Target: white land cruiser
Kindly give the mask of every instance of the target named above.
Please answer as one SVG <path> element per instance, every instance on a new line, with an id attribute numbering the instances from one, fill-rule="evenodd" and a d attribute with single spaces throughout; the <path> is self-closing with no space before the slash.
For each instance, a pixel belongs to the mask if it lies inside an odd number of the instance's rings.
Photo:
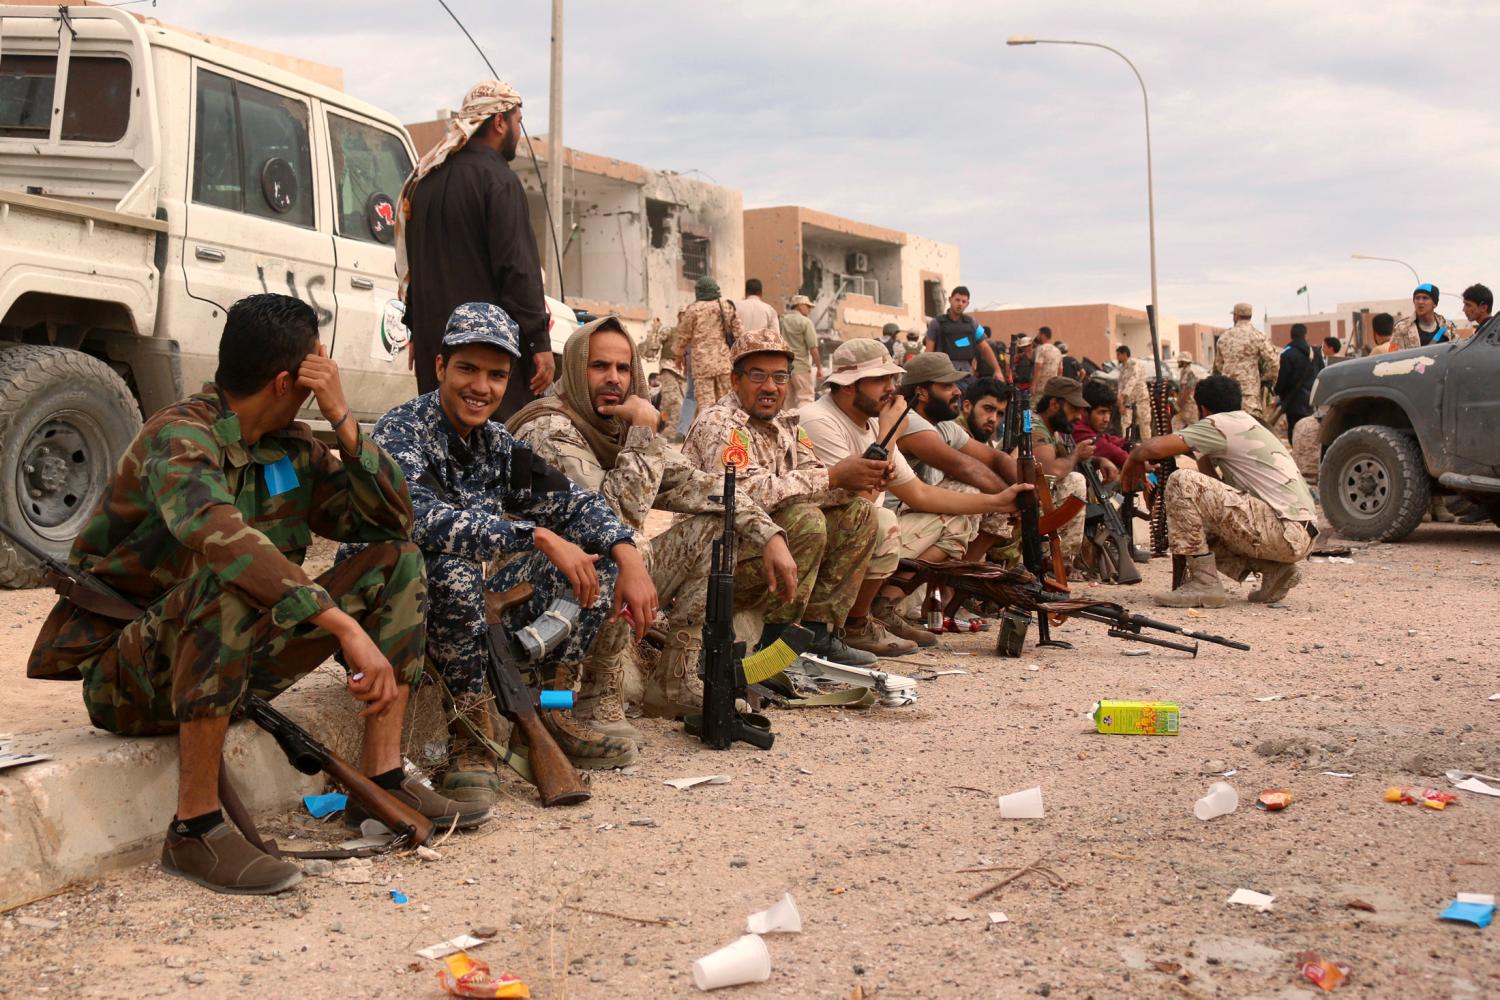
<path id="1" fill-rule="evenodd" d="M 394 273 L 394 201 L 414 159 L 410 138 L 393 115 L 283 69 L 108 7 L 0 6 L 0 518 L 44 550 L 63 556 L 90 513 L 117 458 L 148 415 L 212 378 L 225 310 L 242 296 L 263 291 L 286 292 L 313 305 L 357 418 L 368 422 L 414 394 Z M 39 576 L 31 562 L 0 540 L 0 586 L 28 586 Z M 563 339 L 573 326 L 570 309 L 553 326 Z M 322 422 L 311 405 L 302 416 L 316 427 Z"/>

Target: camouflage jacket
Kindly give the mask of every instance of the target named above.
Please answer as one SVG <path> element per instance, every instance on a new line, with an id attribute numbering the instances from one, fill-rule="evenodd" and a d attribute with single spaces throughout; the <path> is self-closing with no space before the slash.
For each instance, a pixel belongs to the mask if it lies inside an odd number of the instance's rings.
<path id="1" fill-rule="evenodd" d="M 1148 401 L 1149 393 L 1145 379 L 1142 375 L 1140 360 L 1130 357 L 1120 367 L 1118 390 L 1118 402 L 1122 407 Z"/>
<path id="2" fill-rule="evenodd" d="M 734 394 L 728 394 L 697 417 L 683 446 L 683 453 L 691 464 L 719 475 L 731 459 L 736 463 L 736 492 L 752 499 L 763 508 L 774 512 L 791 503 L 814 503 L 823 507 L 842 506 L 854 500 L 855 494 L 830 488 L 827 468 L 819 460 L 795 410 L 785 410 L 768 422 L 753 421 Z"/>
<path id="3" fill-rule="evenodd" d="M 1032 384 L 1037 395 L 1045 386 L 1047 381 L 1062 374 L 1063 354 L 1052 342 L 1039 344 L 1035 351 Z"/>
<path id="4" fill-rule="evenodd" d="M 545 414 L 523 425 L 518 440 L 533 447 L 539 456 L 584 488 L 601 493 L 621 519 L 636 532 L 643 532 L 647 513 L 652 509 L 687 515 L 709 513 L 722 517 L 723 506 L 707 499 L 722 492 L 722 475 L 701 471 L 675 450 L 665 447 L 663 438 L 646 427 L 631 427 L 613 469 L 605 470 L 571 421 L 562 414 Z M 737 495 L 736 533 L 761 547 L 781 531 L 758 504 Z"/>
<path id="5" fill-rule="evenodd" d="M 213 573 L 224 586 L 272 613 L 275 624 L 286 629 L 335 606 L 331 596 L 301 568 L 313 534 L 341 541 L 371 542 L 407 539 L 412 526 L 412 508 L 402 470 L 375 442 L 362 434 L 353 460 L 341 460 L 300 422 L 267 435 L 252 446 L 243 442 L 238 415 L 230 411 L 215 386 L 208 384 L 202 393 L 155 413 L 127 449 L 91 517 L 74 543 L 69 562 L 93 575 L 136 604 L 146 608 L 204 568 Z M 85 611 L 61 599 L 44 625 L 28 665 L 29 677 L 77 678 L 77 666 L 108 646 L 122 624 Z M 53 638 L 78 614 L 95 621 L 90 642 L 54 649 Z"/>
<path id="6" fill-rule="evenodd" d="M 1424 346 L 1421 339 L 1421 332 L 1417 325 L 1415 315 L 1401 318 L 1394 326 L 1389 350 L 1394 351 Z M 1433 317 L 1437 325 L 1431 337 L 1435 339 L 1440 330 L 1443 335 L 1443 341 L 1452 341 L 1456 339 L 1456 333 L 1451 323 L 1440 314 L 1434 312 Z"/>
<path id="7" fill-rule="evenodd" d="M 536 526 L 546 527 L 593 554 L 607 554 L 615 544 L 633 541 L 631 533 L 600 496 L 570 482 L 510 435 L 503 425 L 492 421 L 472 431 L 465 442 L 445 416 L 435 390 L 391 409 L 376 424 L 373 435 L 401 467 L 410 483 L 414 520 L 412 539 L 427 553 L 443 553 L 478 561 L 531 549 Z"/>
<path id="8" fill-rule="evenodd" d="M 1279 372 L 1279 355 L 1272 346 L 1268 337 L 1246 320 L 1240 320 L 1219 336 L 1215 346 L 1214 372 L 1236 378 L 1247 392 L 1258 397 L 1260 383 L 1274 382 Z"/>
<path id="9" fill-rule="evenodd" d="M 725 338 L 724 321 L 728 320 L 731 336 L 735 338 L 745 333 L 733 303 L 713 300 L 699 300 L 687 307 L 676 330 L 673 347 L 675 359 L 680 369 L 684 355 L 690 355 L 693 377 L 715 377 L 729 374 L 731 369 L 730 348 Z"/>

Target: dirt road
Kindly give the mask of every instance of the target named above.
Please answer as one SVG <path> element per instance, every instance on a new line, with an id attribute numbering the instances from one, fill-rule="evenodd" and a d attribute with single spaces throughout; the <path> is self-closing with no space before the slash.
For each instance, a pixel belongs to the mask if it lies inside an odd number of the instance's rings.
<path id="1" fill-rule="evenodd" d="M 513 784 L 490 825 L 441 846 L 442 860 L 376 859 L 367 885 L 311 877 L 280 899 L 219 897 L 145 867 L 117 873 L 0 917 L 0 996 L 437 997 L 436 966 L 412 951 L 486 924 L 500 933 L 473 954 L 528 981 L 535 997 L 652 997 L 692 995 L 690 962 L 742 934 L 746 915 L 791 891 L 804 917 L 803 933 L 768 937 L 772 979 L 734 992 L 744 997 L 917 997 L 1310 996 L 1294 956 L 1309 949 L 1352 966 L 1351 996 L 1476 997 L 1500 995 L 1500 927 L 1479 930 L 1435 919 L 1457 891 L 1500 892 L 1500 801 L 1469 794 L 1443 812 L 1381 801 L 1388 784 L 1446 785 L 1448 767 L 1500 775 L 1500 683 L 1494 653 L 1500 632 L 1490 607 L 1500 584 L 1500 530 L 1429 524 L 1404 545 L 1355 548 L 1352 563 L 1311 563 L 1283 610 L 1234 602 L 1204 617 L 1163 609 L 1159 617 L 1247 640 L 1251 654 L 1205 646 L 1197 659 L 1160 649 L 1135 657 L 1098 627 L 1071 623 L 1058 632 L 1075 650 L 1028 650 L 1020 661 L 992 657 L 993 632 L 948 641 L 948 652 L 898 667 L 952 666 L 969 672 L 923 682 L 916 706 L 859 713 L 825 709 L 776 712 L 774 750 L 707 753 L 666 723 L 642 722 L 651 739 L 636 773 L 598 776 L 592 802 L 544 813 L 524 785 Z M 1099 697 L 1177 699 L 1183 734 L 1175 738 L 1101 736 L 1082 717 Z M 1215 774 L 1230 770 L 1242 804 L 1235 814 L 1203 824 L 1191 812 Z M 994 795 L 1035 785 L 1044 789 L 1045 818 L 1002 821 Z M 11 663 L 29 647 L 32 626 L 13 628 L 26 598 L 4 598 L 0 655 Z M 1040 858 L 1059 881 L 1031 874 L 976 902 L 970 897 L 1005 874 L 961 869 L 1026 865 Z M 1168 566 L 1158 560 L 1119 598 L 1149 614 L 1147 594 L 1164 585 Z M 1253 808 L 1256 792 L 1290 787 L 1296 801 L 1279 814 Z M 1225 903 L 1239 887 L 1275 895 L 1267 913 Z M 677 792 L 663 779 L 717 772 L 733 782 Z M 280 820 L 278 836 L 318 826 L 304 815 Z M 17 923 L 21 917 L 59 922 L 50 931 Z"/>

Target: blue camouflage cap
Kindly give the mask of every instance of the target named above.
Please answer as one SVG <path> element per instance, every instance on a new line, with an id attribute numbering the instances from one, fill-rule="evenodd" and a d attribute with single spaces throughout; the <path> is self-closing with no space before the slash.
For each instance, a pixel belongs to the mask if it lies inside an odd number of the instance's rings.
<path id="1" fill-rule="evenodd" d="M 490 346 L 504 351 L 517 358 L 521 356 L 519 326 L 504 309 L 492 303 L 471 302 L 459 306 L 453 311 L 447 322 L 442 344 L 446 348 L 474 345 Z"/>

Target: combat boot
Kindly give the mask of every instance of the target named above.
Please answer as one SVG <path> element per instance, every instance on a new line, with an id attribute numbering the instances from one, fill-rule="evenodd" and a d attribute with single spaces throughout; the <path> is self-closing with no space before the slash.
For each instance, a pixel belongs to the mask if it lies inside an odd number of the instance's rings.
<path id="1" fill-rule="evenodd" d="M 626 649 L 613 652 L 598 650 L 596 645 L 596 651 L 584 664 L 578 697 L 575 703 L 574 714 L 576 719 L 587 722 L 591 728 L 606 735 L 631 741 L 640 747 L 645 741 L 644 734 L 626 720 L 623 691 Z"/>
<path id="2" fill-rule="evenodd" d="M 1154 602 L 1158 606 L 1180 608 L 1222 608 L 1227 602 L 1227 596 L 1219 580 L 1218 572 L 1213 554 L 1187 557 L 1187 578 L 1182 585 L 1168 593 L 1155 595 Z"/>
<path id="3" fill-rule="evenodd" d="M 937 636 L 925 629 L 919 629 L 906 622 L 902 617 L 893 601 L 884 597 L 875 597 L 870 610 L 870 617 L 879 621 L 889 633 L 899 638 L 910 641 L 921 647 L 931 647 L 938 644 Z"/>
<path id="4" fill-rule="evenodd" d="M 657 667 L 647 679 L 643 700 L 643 713 L 649 717 L 673 719 L 702 712 L 704 689 L 698 671 L 702 647 L 702 640 L 685 631 L 677 631 L 670 635 L 658 661 Z"/>
<path id="5" fill-rule="evenodd" d="M 904 655 L 917 649 L 918 645 L 915 641 L 901 638 L 890 633 L 878 618 L 874 617 L 873 613 L 861 620 L 851 619 L 846 623 L 846 628 L 840 637 L 852 649 L 861 650 L 879 657 Z"/>
<path id="6" fill-rule="evenodd" d="M 837 630 L 820 623 L 813 623 L 814 639 L 806 651 L 810 654 L 840 665 L 868 668 L 878 663 L 878 657 L 871 653 L 851 647 L 845 642 L 842 630 Z"/>
<path id="7" fill-rule="evenodd" d="M 479 737 L 494 743 L 495 732 L 488 699 L 479 699 L 453 709 L 456 716 L 449 721 L 450 744 L 448 762 L 437 779 L 436 790 L 444 797 L 467 807 L 486 808 L 493 806 L 497 799 L 500 787 L 495 754 Z"/>
<path id="8" fill-rule="evenodd" d="M 573 716 L 571 710 L 543 709 L 537 712 L 545 727 L 564 754 L 578 769 L 604 769 L 627 766 L 636 760 L 637 748 L 634 742 L 596 730 Z M 554 680 L 547 686 L 551 689 L 571 691 L 578 672 L 578 663 L 559 664 Z"/>
<path id="9" fill-rule="evenodd" d="M 1248 594 L 1248 601 L 1268 604 L 1280 601 L 1300 582 L 1301 577 L 1296 563 L 1258 561 L 1255 567 L 1260 574 L 1261 580 L 1260 587 Z"/>

